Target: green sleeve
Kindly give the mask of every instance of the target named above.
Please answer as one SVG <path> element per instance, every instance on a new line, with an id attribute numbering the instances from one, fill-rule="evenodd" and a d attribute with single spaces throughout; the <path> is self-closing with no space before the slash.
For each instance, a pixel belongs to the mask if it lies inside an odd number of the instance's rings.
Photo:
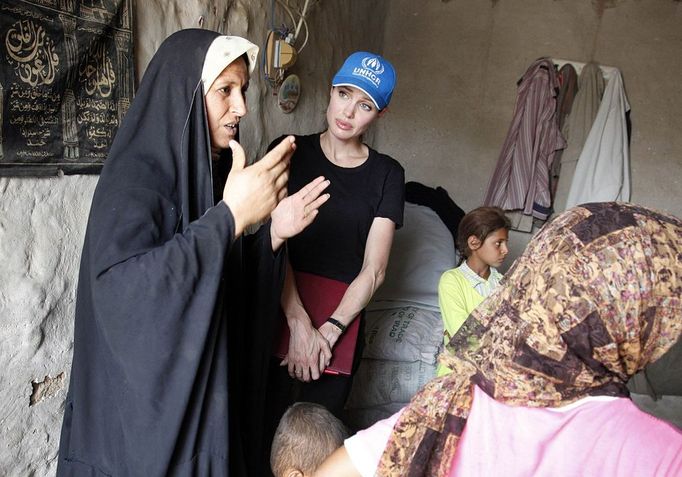
<path id="1" fill-rule="evenodd" d="M 466 291 L 465 287 L 471 288 L 464 277 L 456 269 L 452 269 L 445 272 L 441 277 L 438 288 L 439 305 L 444 326 L 445 343 L 447 343 L 454 334 L 461 326 L 470 312 L 467 307 Z"/>
<path id="2" fill-rule="evenodd" d="M 466 278 L 457 268 L 446 271 L 441 277 L 438 288 L 439 303 L 442 319 L 444 326 L 444 344 L 447 345 L 453 335 L 457 332 L 474 308 L 485 299 L 474 289 Z M 437 375 L 441 376 L 450 372 L 451 370 L 442 364 L 438 364 Z"/>

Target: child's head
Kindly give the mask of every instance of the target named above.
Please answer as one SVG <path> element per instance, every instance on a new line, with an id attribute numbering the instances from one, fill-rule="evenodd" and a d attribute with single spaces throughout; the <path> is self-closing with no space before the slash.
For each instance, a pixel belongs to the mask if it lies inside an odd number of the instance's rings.
<path id="1" fill-rule="evenodd" d="M 497 258 L 486 255 L 481 257 L 488 266 L 499 265 L 508 252 L 506 243 L 508 239 L 508 232 L 511 227 L 510 221 L 505 215 L 503 210 L 497 207 L 479 207 L 466 214 L 459 224 L 457 238 L 457 247 L 464 258 L 467 259 L 477 254 L 494 250 L 488 250 L 489 247 L 498 247 L 500 254 L 494 254 Z M 500 262 L 498 263 L 487 263 L 489 262 Z"/>
<path id="2" fill-rule="evenodd" d="M 342 422 L 321 405 L 305 402 L 298 402 L 289 407 L 281 419 L 274 436 L 271 451 L 270 462 L 271 468 L 275 477 L 294 477 L 311 476 L 317 467 L 335 450 L 343 444 L 344 439 L 348 436 L 348 432 Z"/>

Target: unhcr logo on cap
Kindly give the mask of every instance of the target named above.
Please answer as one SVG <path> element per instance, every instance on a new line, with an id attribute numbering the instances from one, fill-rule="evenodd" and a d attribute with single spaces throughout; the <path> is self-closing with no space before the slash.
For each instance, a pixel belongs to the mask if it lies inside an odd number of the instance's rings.
<path id="1" fill-rule="evenodd" d="M 378 58 L 374 57 L 366 57 L 360 62 L 364 68 L 372 70 L 378 75 L 382 74 L 384 72 L 384 68 Z"/>
<path id="2" fill-rule="evenodd" d="M 353 70 L 353 75 L 361 76 L 373 83 L 377 88 L 380 84 L 381 80 L 378 75 L 380 75 L 384 72 L 384 68 L 378 58 L 369 56 L 362 59 L 361 63 L 362 67 L 355 67 Z"/>

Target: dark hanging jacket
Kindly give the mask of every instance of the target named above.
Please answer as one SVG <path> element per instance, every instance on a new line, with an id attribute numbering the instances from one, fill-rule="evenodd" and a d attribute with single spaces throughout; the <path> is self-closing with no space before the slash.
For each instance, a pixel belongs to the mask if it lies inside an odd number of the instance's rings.
<path id="1" fill-rule="evenodd" d="M 216 33 L 200 30 L 183 30 L 166 39 L 150 63 L 136 97 L 117 134 L 94 194 L 82 255 L 76 305 L 74 354 L 59 450 L 58 476 L 254 475 L 250 470 L 259 457 L 263 399 L 272 337 L 283 277 L 282 253 L 272 253 L 268 225 L 253 235 L 234 240 L 234 218 L 225 203 L 214 200 L 209 136 L 200 78 L 205 54 Z"/>

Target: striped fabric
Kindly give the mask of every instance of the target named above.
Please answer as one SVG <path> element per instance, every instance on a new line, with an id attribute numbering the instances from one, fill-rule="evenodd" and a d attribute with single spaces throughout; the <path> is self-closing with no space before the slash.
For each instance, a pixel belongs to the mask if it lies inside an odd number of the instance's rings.
<path id="1" fill-rule="evenodd" d="M 522 210 L 525 215 L 531 215 L 544 220 L 551 210 L 551 201 L 549 185 L 549 171 L 556 150 L 563 149 L 566 145 L 555 120 L 556 104 L 556 97 L 559 85 L 554 65 L 548 58 L 541 58 L 530 66 L 519 83 L 516 106 L 512 122 L 486 193 L 484 204 L 488 206 L 498 206 L 505 210 Z"/>

